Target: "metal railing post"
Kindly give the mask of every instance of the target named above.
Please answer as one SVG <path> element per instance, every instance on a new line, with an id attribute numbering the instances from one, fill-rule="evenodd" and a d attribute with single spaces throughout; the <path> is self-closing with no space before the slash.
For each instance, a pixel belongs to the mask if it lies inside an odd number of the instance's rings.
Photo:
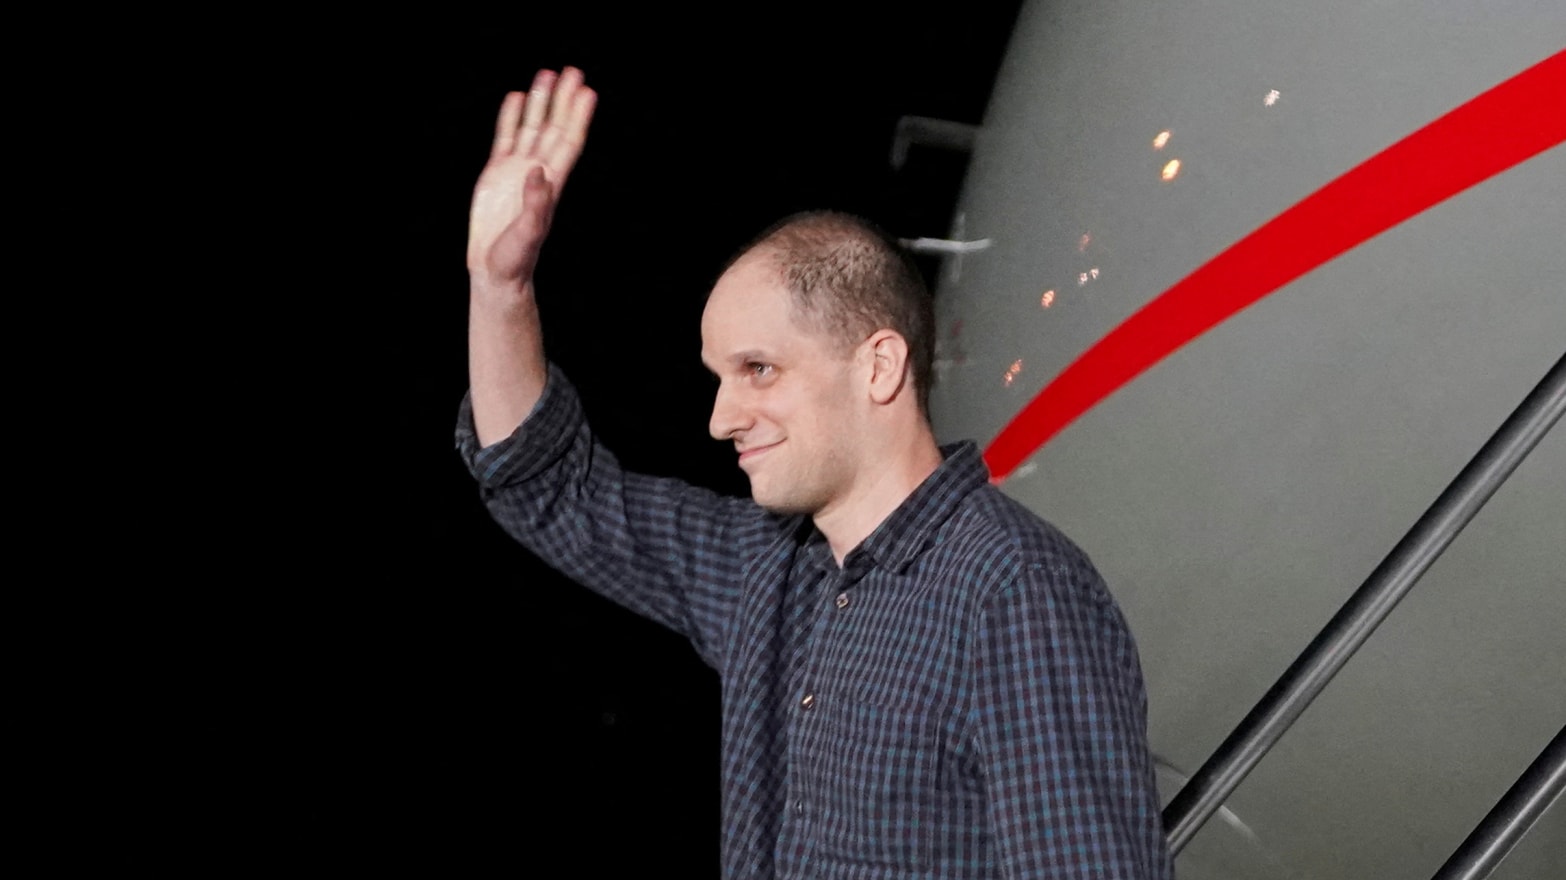
<path id="1" fill-rule="evenodd" d="M 1385 558 L 1162 812 L 1170 853 L 1177 854 L 1355 652 L 1566 410 L 1566 358 L 1564 354 Z"/>
<path id="2" fill-rule="evenodd" d="M 1566 728 L 1562 728 L 1541 753 L 1434 876 L 1433 880 L 1483 880 L 1493 872 L 1549 806 L 1566 788 Z"/>

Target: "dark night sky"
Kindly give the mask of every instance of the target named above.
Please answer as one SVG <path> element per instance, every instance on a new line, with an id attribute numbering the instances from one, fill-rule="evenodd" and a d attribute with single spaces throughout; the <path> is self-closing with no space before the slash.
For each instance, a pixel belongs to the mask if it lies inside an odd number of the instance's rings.
<path id="1" fill-rule="evenodd" d="M 795 210 L 827 206 L 867 214 L 900 236 L 944 235 L 963 170 L 962 156 L 917 148 L 900 173 L 888 165 L 893 125 L 904 114 L 979 123 L 1018 3 L 975 4 L 922 19 L 906 4 L 809 2 L 735 16 L 642 7 L 630 13 L 583 5 L 542 22 L 518 14 L 486 22 L 480 40 L 434 51 L 411 40 L 343 58 L 330 86 L 302 113 L 289 134 L 314 168 L 309 213 L 336 268 L 289 292 L 303 322 L 312 301 L 328 302 L 331 349 L 304 391 L 332 420 L 311 430 L 326 467 L 294 501 L 311 536 L 259 550 L 281 575 L 177 608 L 199 628 L 162 623 L 176 608 L 135 605 L 145 632 L 103 684 L 120 736 L 100 756 L 103 815 L 117 818 L 103 848 L 122 866 L 228 874 L 238 867 L 395 868 L 445 876 L 533 869 L 542 851 L 563 856 L 566 876 L 616 876 L 655 868 L 674 877 L 718 874 L 718 680 L 681 639 L 558 578 L 491 524 L 451 444 L 455 410 L 466 385 L 466 206 L 505 89 L 525 89 L 535 68 L 579 65 L 601 98 L 586 150 L 568 186 L 538 271 L 547 350 L 578 387 L 595 430 L 626 465 L 742 495 L 747 488 L 730 451 L 705 434 L 712 387 L 698 359 L 702 299 L 728 254 L 772 221 Z"/>

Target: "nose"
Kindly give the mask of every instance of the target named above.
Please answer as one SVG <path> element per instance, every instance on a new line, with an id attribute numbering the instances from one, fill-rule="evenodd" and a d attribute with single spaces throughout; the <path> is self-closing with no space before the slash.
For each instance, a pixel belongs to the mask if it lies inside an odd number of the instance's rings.
<path id="1" fill-rule="evenodd" d="M 716 393 L 709 425 L 709 432 L 713 438 L 720 441 L 733 439 L 735 435 L 749 428 L 749 419 L 736 393 L 729 387 L 728 383 L 720 383 Z"/>

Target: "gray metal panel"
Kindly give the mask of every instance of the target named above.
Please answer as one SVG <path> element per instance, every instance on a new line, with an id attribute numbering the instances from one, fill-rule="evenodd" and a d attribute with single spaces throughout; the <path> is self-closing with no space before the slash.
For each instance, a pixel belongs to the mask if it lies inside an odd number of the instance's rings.
<path id="1" fill-rule="evenodd" d="M 1059 525 L 1094 557 L 1133 622 L 1149 681 L 1153 746 L 1181 769 L 1194 770 L 1566 348 L 1566 150 L 1556 148 L 1422 214 L 1298 280 L 1170 357 L 1065 430 L 1005 484 L 1008 491 Z M 1056 373 L 1137 308 L 1254 228 L 1387 145 L 1566 45 L 1566 3 L 1280 3 L 1213 2 L 1032 4 L 1023 11 L 978 141 L 953 238 L 993 238 L 991 250 L 950 259 L 938 300 L 941 378 L 932 401 L 940 436 L 989 438 Z M 1260 844 L 1226 823 L 1203 830 L 1180 860 L 1182 877 L 1429 877 L 1566 719 L 1566 512 L 1566 435 L 1557 427 L 1229 802 Z M 1496 876 L 1524 877 L 1530 852 L 1560 854 L 1566 834 L 1557 805 Z M 1182 163 L 1172 181 L 1159 173 L 1173 157 Z"/>

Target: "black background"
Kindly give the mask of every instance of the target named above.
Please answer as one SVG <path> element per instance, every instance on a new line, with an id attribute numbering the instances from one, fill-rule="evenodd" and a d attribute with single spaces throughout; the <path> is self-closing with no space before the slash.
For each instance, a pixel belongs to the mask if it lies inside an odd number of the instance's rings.
<path id="1" fill-rule="evenodd" d="M 211 507 L 196 512 L 226 555 L 196 583 L 110 602 L 101 610 L 109 637 L 95 657 L 85 751 L 93 849 L 124 868 L 225 875 L 247 870 L 396 870 L 445 876 L 514 871 L 594 877 L 643 873 L 716 877 L 720 834 L 718 679 L 680 638 L 560 579 L 496 528 L 452 446 L 453 417 L 466 386 L 466 208 L 505 90 L 526 89 L 536 68 L 578 65 L 600 97 L 586 149 L 564 194 L 537 278 L 548 355 L 570 375 L 601 438 L 628 467 L 745 494 L 731 450 L 706 436 L 712 386 L 698 358 L 703 297 L 729 254 L 778 217 L 823 206 L 866 214 L 902 237 L 946 234 L 966 157 L 918 147 L 900 171 L 889 164 L 894 123 L 905 114 L 979 123 L 1019 4 L 1010 1 L 925 12 L 907 4 L 809 2 L 725 12 L 660 6 L 476 15 L 457 42 L 414 37 L 418 21 L 400 21 L 397 41 L 359 33 L 315 50 L 307 83 L 272 95 L 268 141 L 298 172 L 286 197 L 305 252 L 265 301 L 309 353 L 271 410 L 311 466 L 280 478 L 262 468 L 239 490 L 229 472 Z M 226 526 L 237 494 L 274 498 L 245 528 Z M 296 342 L 268 345 L 274 358 Z"/>

